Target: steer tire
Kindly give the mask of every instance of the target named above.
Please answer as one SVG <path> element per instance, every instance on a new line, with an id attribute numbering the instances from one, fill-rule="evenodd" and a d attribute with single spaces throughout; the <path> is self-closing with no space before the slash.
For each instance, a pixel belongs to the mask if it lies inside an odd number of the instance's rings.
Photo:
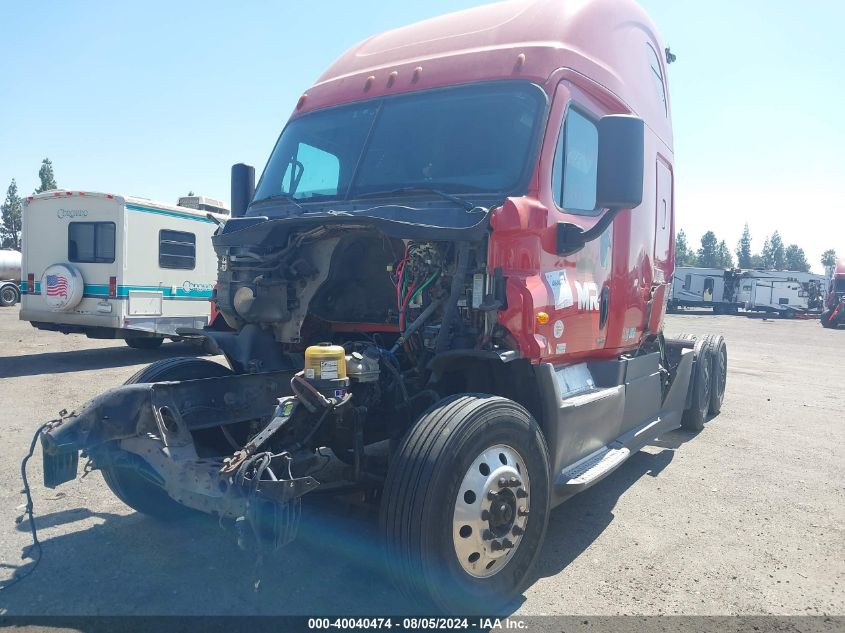
<path id="1" fill-rule="evenodd" d="M 105 482 L 111 491 L 125 504 L 139 512 L 161 521 L 175 521 L 192 515 L 197 512 L 182 505 L 171 498 L 160 484 L 154 483 L 160 478 L 151 466 L 141 457 L 115 447 L 108 451 L 100 467 Z M 124 384 L 133 384 L 151 382 L 189 380 L 225 376 L 233 373 L 227 367 L 207 360 L 188 357 L 179 357 L 157 361 L 142 369 L 128 379 Z"/>
<path id="2" fill-rule="evenodd" d="M 385 558 L 397 587 L 410 599 L 426 607 L 434 606 L 439 612 L 462 613 L 489 612 L 493 604 L 505 604 L 521 593 L 529 581 L 545 535 L 550 505 L 550 483 L 548 447 L 538 424 L 522 406 L 504 398 L 482 394 L 460 394 L 439 402 L 423 414 L 405 436 L 390 463 L 381 504 L 380 524 L 385 546 Z M 522 488 L 497 488 L 505 479 L 496 474 L 510 468 Z M 493 539 L 514 539 L 506 553 L 494 550 Z M 497 506 L 495 525 L 492 499 L 505 500 Z M 473 552 L 460 558 L 459 548 Z M 492 537 L 488 527 L 497 529 L 499 536 Z M 512 530 L 522 520 L 521 534 Z M 466 567 L 478 564 L 475 574 Z M 471 538 L 462 536 L 469 527 Z M 463 519 L 456 512 L 467 511 Z M 517 498 L 523 492 L 528 497 Z"/>
<path id="3" fill-rule="evenodd" d="M 711 358 L 711 388 L 709 412 L 713 415 L 718 414 L 721 410 L 724 399 L 726 384 L 728 364 L 727 348 L 724 339 L 721 335 L 712 335 L 707 338 L 707 352 Z"/>
<path id="4" fill-rule="evenodd" d="M 696 339 L 694 350 L 694 363 L 691 388 L 692 389 L 689 408 L 684 411 L 681 423 L 682 428 L 691 432 L 699 432 L 703 429 L 711 403 L 711 392 L 713 383 L 711 378 L 712 358 L 708 351 L 710 340 L 706 337 Z"/>
<path id="5" fill-rule="evenodd" d="M 160 347 L 165 339 L 162 337 L 133 337 L 125 339 L 125 341 L 130 348 L 142 350 L 153 350 Z"/>

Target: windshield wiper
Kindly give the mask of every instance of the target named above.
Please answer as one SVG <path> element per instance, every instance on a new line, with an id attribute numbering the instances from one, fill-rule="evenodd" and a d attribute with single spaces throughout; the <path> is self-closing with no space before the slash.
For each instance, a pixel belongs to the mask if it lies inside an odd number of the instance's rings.
<path id="1" fill-rule="evenodd" d="M 431 193 L 441 197 L 454 203 L 469 211 L 474 209 L 477 206 L 457 196 L 437 189 L 423 186 L 410 186 L 391 190 L 370 192 L 357 196 L 360 199 L 366 198 L 381 197 L 409 193 Z"/>
<path id="2" fill-rule="evenodd" d="M 256 204 L 277 200 L 283 200 L 287 201 L 291 203 L 297 208 L 299 212 L 297 215 L 301 215 L 301 213 L 305 212 L 305 208 L 290 194 L 286 193 L 278 193 L 255 201 L 255 205 Z"/>

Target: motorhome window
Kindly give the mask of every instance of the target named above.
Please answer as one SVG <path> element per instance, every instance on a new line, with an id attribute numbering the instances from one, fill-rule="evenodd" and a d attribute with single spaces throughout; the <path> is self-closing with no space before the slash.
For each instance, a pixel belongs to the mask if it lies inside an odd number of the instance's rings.
<path id="1" fill-rule="evenodd" d="M 75 263 L 113 263 L 115 259 L 115 222 L 71 222 L 68 226 L 68 261 Z"/>
<path id="2" fill-rule="evenodd" d="M 317 111 L 295 119 L 284 130 L 265 169 L 254 198 L 256 202 L 276 196 L 292 196 L 299 201 L 352 199 L 372 193 L 408 188 L 433 188 L 459 194 L 482 193 L 510 194 L 521 193 L 526 185 L 546 102 L 544 92 L 528 82 L 497 82 L 405 94 Z"/>
<path id="3" fill-rule="evenodd" d="M 591 215 L 595 213 L 596 198 L 598 144 L 598 131 L 594 122 L 576 109 L 570 108 L 565 121 L 563 129 L 559 138 L 553 165 L 553 190 L 555 200 L 559 207 L 571 213 Z"/>
<path id="4" fill-rule="evenodd" d="M 196 252 L 196 236 L 192 233 L 162 229 L 159 234 L 159 264 L 160 268 L 191 270 L 195 268 Z"/>
<path id="5" fill-rule="evenodd" d="M 646 46 L 650 67 L 650 71 L 655 87 L 657 98 L 664 115 L 668 115 L 668 110 L 666 100 L 666 92 L 664 79 L 659 59 L 655 50 L 652 46 L 647 44 Z"/>
<path id="6" fill-rule="evenodd" d="M 841 279 L 837 279 L 835 282 L 835 292 L 839 293 L 840 292 L 845 292 L 845 278 Z"/>

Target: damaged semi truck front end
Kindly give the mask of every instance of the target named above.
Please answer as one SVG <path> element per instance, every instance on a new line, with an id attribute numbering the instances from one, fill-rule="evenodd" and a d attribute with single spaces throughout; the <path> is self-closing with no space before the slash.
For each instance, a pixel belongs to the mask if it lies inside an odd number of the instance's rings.
<path id="1" fill-rule="evenodd" d="M 231 330 L 196 332 L 228 365 L 200 359 L 168 359 L 153 364 L 70 415 L 51 422 L 43 435 L 46 485 L 55 486 L 76 476 L 79 454 L 88 457 L 115 494 L 134 509 L 163 519 L 194 509 L 235 521 L 242 544 L 272 551 L 294 538 L 302 497 L 313 491 L 353 497 L 379 510 L 387 564 L 402 591 L 451 611 L 464 611 L 494 595 L 509 598 L 524 589 L 543 539 L 550 508 L 601 480 L 661 433 L 681 425 L 696 432 L 722 406 L 728 356 L 721 336 L 664 338 L 662 324 L 673 267 L 672 139 L 663 45 L 642 9 L 626 0 L 573 3 L 543 0 L 485 6 L 371 38 L 342 56 L 298 102 L 254 191 L 254 176 L 244 165 L 233 167 L 233 212 L 212 238 L 219 263 L 216 305 Z"/>

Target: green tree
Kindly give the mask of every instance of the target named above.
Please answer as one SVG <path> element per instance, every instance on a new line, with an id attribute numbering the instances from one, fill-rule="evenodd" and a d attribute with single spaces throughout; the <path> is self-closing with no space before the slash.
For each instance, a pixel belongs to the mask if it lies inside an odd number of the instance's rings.
<path id="1" fill-rule="evenodd" d="M 737 245 L 736 253 L 737 257 L 737 266 L 740 268 L 751 268 L 752 255 L 751 248 L 751 238 L 748 224 L 745 223 L 742 235 Z"/>
<path id="2" fill-rule="evenodd" d="M 836 260 L 836 253 L 834 249 L 827 249 L 822 255 L 821 260 L 822 266 L 826 268 L 830 267 L 835 266 Z"/>
<path id="3" fill-rule="evenodd" d="M 15 179 L 12 179 L 7 191 L 6 199 L 0 209 L 2 212 L 2 225 L 0 225 L 0 244 L 4 248 L 11 248 L 20 251 L 21 214 L 22 206 L 21 199 L 18 195 L 18 189 Z"/>
<path id="4" fill-rule="evenodd" d="M 733 268 L 734 264 L 733 257 L 729 248 L 724 240 L 719 242 L 717 249 L 717 266 L 723 268 Z"/>
<path id="5" fill-rule="evenodd" d="M 675 267 L 686 266 L 694 266 L 696 262 L 695 254 L 688 244 L 686 234 L 682 228 L 676 235 L 675 240 Z"/>
<path id="6" fill-rule="evenodd" d="M 782 239 L 776 230 L 771 236 L 766 239 L 764 245 L 762 253 L 762 258 L 764 266 L 767 270 L 783 270 L 785 265 L 785 250 Z"/>
<path id="7" fill-rule="evenodd" d="M 797 244 L 791 244 L 786 247 L 784 256 L 785 260 L 785 266 L 787 270 L 793 271 L 810 272 L 810 265 L 807 260 L 804 250 L 800 248 Z"/>
<path id="8" fill-rule="evenodd" d="M 45 158 L 42 162 L 39 172 L 40 186 L 35 191 L 36 194 L 51 190 L 57 189 L 57 185 L 55 179 L 52 164 L 49 158 Z"/>
<path id="9" fill-rule="evenodd" d="M 719 259 L 718 252 L 719 244 L 716 236 L 713 231 L 708 231 L 701 237 L 701 246 L 698 250 L 698 265 L 702 267 L 709 268 L 719 267 Z"/>
<path id="10" fill-rule="evenodd" d="M 188 197 L 192 197 L 195 196 L 195 192 L 194 194 L 193 190 L 189 190 L 189 192 L 187 194 Z"/>

